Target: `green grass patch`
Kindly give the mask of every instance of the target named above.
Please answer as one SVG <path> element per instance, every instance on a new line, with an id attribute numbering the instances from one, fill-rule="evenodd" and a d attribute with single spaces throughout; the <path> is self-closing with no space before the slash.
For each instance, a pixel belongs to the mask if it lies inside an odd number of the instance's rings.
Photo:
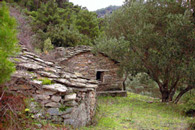
<path id="1" fill-rule="evenodd" d="M 13 58 L 13 61 L 18 62 L 22 61 L 21 60 L 16 58 Z"/>
<path id="2" fill-rule="evenodd" d="M 128 97 L 99 97 L 98 100 L 98 108 L 94 121 L 97 123 L 93 126 L 81 128 L 84 130 L 103 130 L 101 129 L 110 130 L 121 130 L 125 129 L 132 130 L 147 129 L 164 130 L 177 129 L 184 130 L 188 128 L 188 122 L 189 118 L 184 116 L 183 117 L 182 109 L 181 105 L 177 105 L 169 103 L 162 103 L 161 104 L 160 99 L 156 99 L 149 97 L 132 93 L 128 93 Z"/>
<path id="3" fill-rule="evenodd" d="M 37 80 L 42 81 L 42 85 L 49 85 L 53 84 L 51 80 L 47 78 L 41 78 Z"/>
<path id="4" fill-rule="evenodd" d="M 63 106 L 60 106 L 59 110 L 63 112 L 64 111 L 65 111 L 69 108 L 70 108 L 72 107 L 61 105 Z"/>

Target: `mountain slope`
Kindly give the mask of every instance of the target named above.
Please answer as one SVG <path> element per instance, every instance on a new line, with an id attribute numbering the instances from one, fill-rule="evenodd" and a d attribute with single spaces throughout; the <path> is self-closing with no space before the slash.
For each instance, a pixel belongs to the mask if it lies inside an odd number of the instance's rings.
<path id="1" fill-rule="evenodd" d="M 18 37 L 20 44 L 24 45 L 25 46 L 30 50 L 33 50 L 33 47 L 31 41 L 32 43 L 32 37 L 33 33 L 31 28 L 30 25 L 30 21 L 28 20 L 27 19 L 24 15 L 25 14 L 20 13 L 22 12 L 20 11 L 19 10 L 15 8 L 10 6 L 10 15 L 16 18 L 16 20 L 18 24 L 18 28 L 19 34 L 18 32 Z"/>
<path id="2" fill-rule="evenodd" d="M 114 11 L 121 7 L 122 6 L 111 6 L 113 5 L 109 6 L 105 8 L 99 9 L 95 11 L 97 13 L 98 17 L 103 17 L 108 14 L 110 14 Z"/>

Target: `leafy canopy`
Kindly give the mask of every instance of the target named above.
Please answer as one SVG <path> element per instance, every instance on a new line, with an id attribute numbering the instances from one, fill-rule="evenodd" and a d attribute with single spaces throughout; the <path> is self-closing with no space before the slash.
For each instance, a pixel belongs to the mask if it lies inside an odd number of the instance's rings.
<path id="1" fill-rule="evenodd" d="M 133 1 L 128 2 L 120 9 L 115 12 L 109 17 L 107 19 L 106 37 L 101 37 L 96 41 L 98 50 L 103 51 L 112 57 L 119 60 L 121 63 L 121 69 L 123 73 L 127 73 L 136 74 L 140 72 L 144 72 L 148 74 L 158 85 L 161 93 L 163 102 L 172 101 L 175 93 L 178 88 L 183 84 L 187 84 L 188 87 L 183 89 L 188 91 L 194 87 L 194 79 L 195 61 L 195 30 L 192 16 L 192 12 L 187 8 L 183 6 L 176 2 L 165 1 L 155 0 L 150 0 L 146 2 L 139 0 L 141 1 L 131 2 Z"/>

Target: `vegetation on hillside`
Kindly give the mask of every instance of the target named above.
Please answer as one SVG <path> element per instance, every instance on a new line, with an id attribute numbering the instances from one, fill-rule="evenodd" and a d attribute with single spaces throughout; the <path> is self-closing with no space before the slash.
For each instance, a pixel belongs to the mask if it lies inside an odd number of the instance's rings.
<path id="1" fill-rule="evenodd" d="M 194 18 L 192 12 L 189 8 L 189 6 L 184 6 L 177 2 L 164 1 L 156 0 L 152 0 L 145 2 L 141 0 L 134 2 L 130 1 L 126 3 L 123 7 L 116 11 L 109 17 L 107 19 L 107 24 L 105 30 L 106 35 L 99 38 L 96 42 L 97 46 L 96 47 L 98 51 L 102 51 L 111 57 L 119 60 L 121 67 L 121 72 L 125 75 L 135 75 L 138 73 L 145 73 L 153 80 L 157 83 L 160 91 L 161 92 L 162 102 L 169 102 L 174 100 L 173 98 L 178 89 L 180 92 L 176 98 L 174 103 L 177 103 L 182 96 L 184 94 L 190 90 L 195 88 L 194 83 L 195 85 L 195 65 L 195 43 L 195 37 Z"/>
<path id="2" fill-rule="evenodd" d="M 15 55 L 16 54 L 18 50 L 17 45 L 17 38 L 16 23 L 15 19 L 11 17 L 10 16 L 8 8 L 5 3 L 6 2 L 0 2 L 0 84 L 4 83 L 5 82 L 10 78 L 10 74 L 15 70 L 15 66 L 14 65 L 9 59 L 10 57 Z"/>
<path id="3" fill-rule="evenodd" d="M 36 48 L 41 50 L 42 52 L 44 49 L 44 42 L 48 39 L 50 39 L 53 46 L 57 47 L 61 46 L 62 47 L 66 47 L 80 45 L 90 45 L 94 44 L 94 39 L 100 35 L 101 31 L 99 25 L 100 21 L 97 17 L 96 13 L 92 12 L 90 12 L 85 8 L 81 8 L 83 7 L 73 5 L 73 3 L 67 1 L 61 0 L 56 0 L 58 1 L 52 0 L 47 1 L 43 0 L 39 1 L 33 0 L 28 1 L 24 0 L 14 1 L 15 2 L 21 6 L 24 10 L 24 11 L 31 20 L 32 21 L 31 25 L 35 35 L 33 36 L 34 40 L 33 44 Z"/>
<path id="4" fill-rule="evenodd" d="M 99 36 L 100 33 L 98 23 L 99 25 L 98 20 L 95 13 L 90 12 L 78 6 L 74 6 L 72 3 L 66 2 L 62 5 L 60 6 L 55 2 L 52 0 L 44 4 L 42 3 L 41 7 L 36 10 L 38 11 L 33 11 L 29 13 L 28 14 L 32 17 L 33 21 L 32 25 L 33 29 L 36 34 L 35 36 L 38 41 L 35 43 L 39 43 L 41 44 L 37 46 L 41 49 L 43 49 L 43 43 L 46 39 L 50 38 L 53 45 L 56 46 L 64 46 L 62 47 L 81 45 L 89 45 L 93 44 L 93 42 L 94 38 Z"/>

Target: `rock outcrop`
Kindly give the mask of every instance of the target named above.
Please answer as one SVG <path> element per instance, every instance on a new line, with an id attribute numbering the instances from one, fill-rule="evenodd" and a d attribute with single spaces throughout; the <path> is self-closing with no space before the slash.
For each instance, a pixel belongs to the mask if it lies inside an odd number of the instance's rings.
<path id="1" fill-rule="evenodd" d="M 21 53 L 16 57 L 11 59 L 16 65 L 17 70 L 12 76 L 12 81 L 18 86 L 10 87 L 11 91 L 21 92 L 26 95 L 32 96 L 34 100 L 29 102 L 29 112 L 33 114 L 33 118 L 38 118 L 50 120 L 56 123 L 62 123 L 74 126 L 75 127 L 85 126 L 85 125 L 89 124 L 92 118 L 95 113 L 96 101 L 96 89 L 98 86 L 98 82 L 95 80 L 91 80 L 83 77 L 78 73 L 72 73 L 64 71 L 60 66 L 52 62 L 49 62 L 42 59 L 37 55 L 28 51 L 27 49 L 23 48 Z"/>

